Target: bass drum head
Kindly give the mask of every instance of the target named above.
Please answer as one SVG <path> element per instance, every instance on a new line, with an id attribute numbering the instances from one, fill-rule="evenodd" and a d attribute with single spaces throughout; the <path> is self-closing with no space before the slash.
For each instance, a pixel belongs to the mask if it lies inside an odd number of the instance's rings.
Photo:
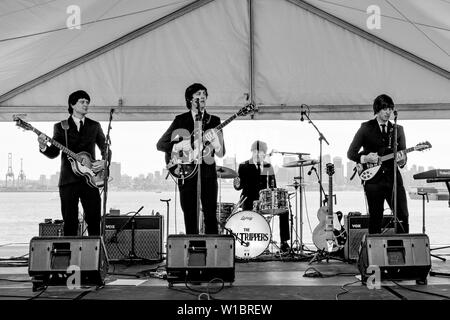
<path id="1" fill-rule="evenodd" d="M 261 214 L 251 211 L 241 211 L 232 215 L 228 220 L 224 228 L 231 230 L 236 238 L 235 245 L 235 254 L 237 258 L 248 259 L 255 258 L 264 252 L 269 246 L 272 237 L 270 226 L 266 219 Z"/>

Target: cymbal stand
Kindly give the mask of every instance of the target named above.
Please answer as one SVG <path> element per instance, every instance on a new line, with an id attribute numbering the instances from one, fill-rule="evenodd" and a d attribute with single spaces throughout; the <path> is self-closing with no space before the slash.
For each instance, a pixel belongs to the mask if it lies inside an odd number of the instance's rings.
<path id="1" fill-rule="evenodd" d="M 323 206 L 322 205 L 322 191 L 321 193 L 322 185 L 322 159 L 323 141 L 325 141 L 329 146 L 329 143 L 322 133 L 313 122 L 310 118 L 309 116 L 310 112 L 310 109 L 308 105 L 301 105 L 305 107 L 306 107 L 307 111 L 302 111 L 302 116 L 301 121 L 303 121 L 303 115 L 307 118 L 309 123 L 313 125 L 314 129 L 315 128 L 319 135 L 319 142 L 320 146 L 319 155 L 319 181 L 318 181 L 320 186 L 319 190 L 320 196 L 319 207 Z"/>
<path id="2" fill-rule="evenodd" d="M 296 188 L 295 186 L 296 191 L 296 216 L 295 218 L 297 230 L 299 230 L 299 231 L 297 235 L 297 233 L 296 233 L 297 239 L 299 233 L 299 237 L 301 238 L 295 240 L 298 242 L 297 254 L 301 256 L 306 256 L 304 252 L 303 235 L 303 180 L 303 166 L 299 166 L 299 174 L 298 178 L 299 182 L 297 186 Z M 298 156 L 299 160 L 302 160 L 302 156 L 300 153 Z M 298 198 L 297 195 L 297 187 L 298 189 Z M 298 222 L 298 216 L 299 218 L 299 225 Z M 297 212 L 297 206 L 299 209 Z M 299 207 L 297 204 L 298 203 L 299 203 Z M 299 197 L 299 201 L 297 201 L 298 199 Z"/>
<path id="3" fill-rule="evenodd" d="M 222 225 L 221 227 L 220 221 L 222 221 L 221 203 L 221 186 L 222 174 L 220 173 L 218 173 L 219 183 L 219 197 L 218 220 L 220 229 L 219 230 L 219 234 L 220 234 L 222 230 Z"/>

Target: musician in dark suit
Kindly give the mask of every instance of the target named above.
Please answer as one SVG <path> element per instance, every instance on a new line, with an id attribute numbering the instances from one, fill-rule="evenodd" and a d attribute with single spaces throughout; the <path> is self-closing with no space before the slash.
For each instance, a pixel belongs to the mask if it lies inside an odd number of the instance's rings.
<path id="1" fill-rule="evenodd" d="M 395 106 L 392 98 L 383 94 L 374 99 L 373 108 L 375 118 L 363 123 L 355 135 L 347 153 L 349 159 L 359 164 L 378 164 L 379 157 L 393 152 L 394 134 L 394 129 L 393 124 L 389 120 Z M 393 204 L 394 164 L 393 160 L 388 160 L 381 163 L 381 167 L 373 178 L 364 182 L 364 189 L 368 203 L 369 215 L 369 234 L 381 233 L 382 222 L 384 207 L 384 201 L 386 200 L 390 208 L 393 209 Z M 405 190 L 400 172 L 397 167 L 397 223 L 397 233 L 409 233 L 407 200 Z M 407 158 L 405 153 L 406 145 L 404 130 L 402 126 L 397 125 L 397 142 L 398 160 L 397 164 L 402 168 L 406 165 Z M 392 221 L 392 225 L 396 222 Z"/>
<path id="2" fill-rule="evenodd" d="M 257 140 L 251 145 L 252 158 L 240 164 L 238 171 L 238 176 L 234 179 L 233 183 L 235 190 L 242 190 L 241 195 L 241 199 L 246 198 L 242 206 L 243 210 L 248 210 L 252 211 L 254 202 L 258 200 L 260 190 L 272 188 L 276 188 L 276 180 L 273 168 L 270 163 L 264 162 L 267 151 L 267 145 L 265 142 Z M 288 211 L 279 215 L 280 241 L 280 251 L 285 252 L 289 251 L 289 246 L 287 242 L 290 238 L 289 231 L 289 220 Z"/>
<path id="3" fill-rule="evenodd" d="M 194 83 L 185 90 L 185 99 L 186 105 L 189 110 L 183 114 L 177 115 L 169 127 L 159 140 L 157 144 L 157 150 L 162 151 L 166 153 L 166 163 L 170 160 L 173 155 L 183 151 L 190 154 L 189 158 L 183 159 L 190 161 L 197 161 L 199 157 L 191 152 L 197 148 L 200 135 L 195 134 L 191 135 L 194 131 L 195 126 L 201 124 L 204 135 L 203 140 L 208 147 L 205 155 L 201 158 L 200 172 L 201 180 L 200 199 L 204 218 L 205 234 L 218 234 L 218 228 L 216 212 L 217 206 L 218 187 L 216 167 L 214 156 L 223 157 L 225 154 L 225 149 L 222 131 L 209 130 L 218 126 L 221 122 L 219 117 L 207 113 L 206 108 L 206 103 L 208 95 L 206 87 L 199 83 Z M 195 174 L 185 179 L 178 179 L 177 183 L 180 193 L 180 201 L 184 216 L 186 234 L 199 234 L 199 222 L 197 216 L 197 195 L 198 169 Z M 195 130 L 195 132 L 200 132 L 200 130 Z"/>
<path id="4" fill-rule="evenodd" d="M 58 182 L 61 205 L 61 210 L 64 223 L 64 236 L 76 236 L 79 222 L 78 217 L 78 204 L 80 200 L 82 205 L 89 236 L 100 235 L 101 207 L 101 200 L 98 188 L 89 186 L 86 181 L 85 177 L 76 175 L 73 170 L 66 154 L 62 152 L 61 157 L 60 177 Z M 103 158 L 105 157 L 105 151 L 106 141 L 105 136 L 99 123 L 87 117 L 90 100 L 89 95 L 84 91 L 80 90 L 72 93 L 68 99 L 68 111 L 70 115 L 68 119 L 57 123 L 54 126 L 53 139 L 75 153 L 83 151 L 88 152 L 94 160 L 95 158 L 95 146 L 97 145 L 101 151 Z M 60 149 L 53 145 L 49 144 L 44 135 L 39 135 L 38 140 L 41 153 L 52 159 L 57 157 L 60 153 Z M 104 159 L 93 162 L 92 170 L 97 173 L 105 167 Z"/>

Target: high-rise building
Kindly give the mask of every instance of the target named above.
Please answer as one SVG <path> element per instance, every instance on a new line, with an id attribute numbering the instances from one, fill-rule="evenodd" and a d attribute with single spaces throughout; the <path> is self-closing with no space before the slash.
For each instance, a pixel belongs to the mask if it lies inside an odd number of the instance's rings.
<path id="1" fill-rule="evenodd" d="M 238 164 L 236 162 L 236 157 L 234 156 L 232 157 L 225 157 L 223 160 L 223 166 L 226 167 L 227 167 L 236 171 L 238 170 Z"/>
<path id="2" fill-rule="evenodd" d="M 119 185 L 121 182 L 121 163 L 117 162 L 111 162 L 110 167 L 110 176 L 112 179 L 111 183 L 115 185 Z"/>
<path id="3" fill-rule="evenodd" d="M 334 167 L 335 171 L 333 181 L 334 181 L 334 185 L 339 186 L 340 186 L 344 185 L 345 181 L 344 180 L 344 171 L 342 159 L 341 157 L 334 157 L 333 160 Z"/>

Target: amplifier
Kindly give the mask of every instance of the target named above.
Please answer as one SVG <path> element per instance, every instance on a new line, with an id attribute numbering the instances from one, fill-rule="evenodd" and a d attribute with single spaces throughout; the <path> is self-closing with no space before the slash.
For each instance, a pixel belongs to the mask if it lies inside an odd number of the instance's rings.
<path id="1" fill-rule="evenodd" d="M 208 282 L 215 278 L 219 278 L 226 282 L 234 283 L 235 275 L 235 241 L 233 235 L 169 235 L 167 241 L 167 264 L 166 268 L 168 281 L 170 286 L 175 282 Z"/>
<path id="2" fill-rule="evenodd" d="M 347 241 L 344 247 L 344 255 L 345 259 L 350 260 L 357 260 L 358 256 L 359 248 L 364 235 L 368 234 L 369 222 L 369 215 L 344 215 L 344 227 L 347 232 Z M 382 231 L 386 231 L 382 234 L 395 234 L 394 219 L 393 215 L 384 215 L 382 222 Z"/>
<path id="3" fill-rule="evenodd" d="M 163 233 L 162 235 L 163 225 L 163 217 L 160 215 L 142 215 L 133 217 L 131 216 L 115 216 L 107 215 L 105 218 L 105 229 L 104 240 L 110 262 L 119 261 L 123 261 L 131 258 L 141 260 L 161 261 L 162 257 Z"/>
<path id="4" fill-rule="evenodd" d="M 33 237 L 30 242 L 29 255 L 29 267 L 28 271 L 29 275 L 33 277 L 33 292 L 36 288 L 48 285 L 67 285 L 66 281 L 68 277 L 73 272 L 69 272 L 68 267 L 74 267 L 79 268 L 80 284 L 86 284 L 103 285 L 108 271 L 108 260 L 103 241 L 101 237 Z"/>
<path id="5" fill-rule="evenodd" d="M 426 279 L 431 268 L 431 260 L 429 242 L 429 237 L 425 234 L 408 234 L 386 235 L 377 234 L 375 235 L 368 235 L 364 236 L 359 255 L 358 266 L 364 284 L 370 274 L 367 269 L 370 266 L 380 267 L 380 280 L 416 280 L 426 284 Z"/>
<path id="6" fill-rule="evenodd" d="M 51 219 L 44 219 L 47 221 L 43 223 L 39 223 L 39 237 L 65 236 L 64 235 L 64 224 L 63 220 L 54 220 L 52 223 Z M 80 221 L 78 227 L 77 235 L 80 236 L 84 235 L 85 232 L 86 234 L 86 229 L 84 221 Z"/>
<path id="7" fill-rule="evenodd" d="M 64 236 L 64 222 L 57 220 L 53 221 L 55 222 L 39 223 L 39 236 L 41 237 L 56 236 Z"/>

